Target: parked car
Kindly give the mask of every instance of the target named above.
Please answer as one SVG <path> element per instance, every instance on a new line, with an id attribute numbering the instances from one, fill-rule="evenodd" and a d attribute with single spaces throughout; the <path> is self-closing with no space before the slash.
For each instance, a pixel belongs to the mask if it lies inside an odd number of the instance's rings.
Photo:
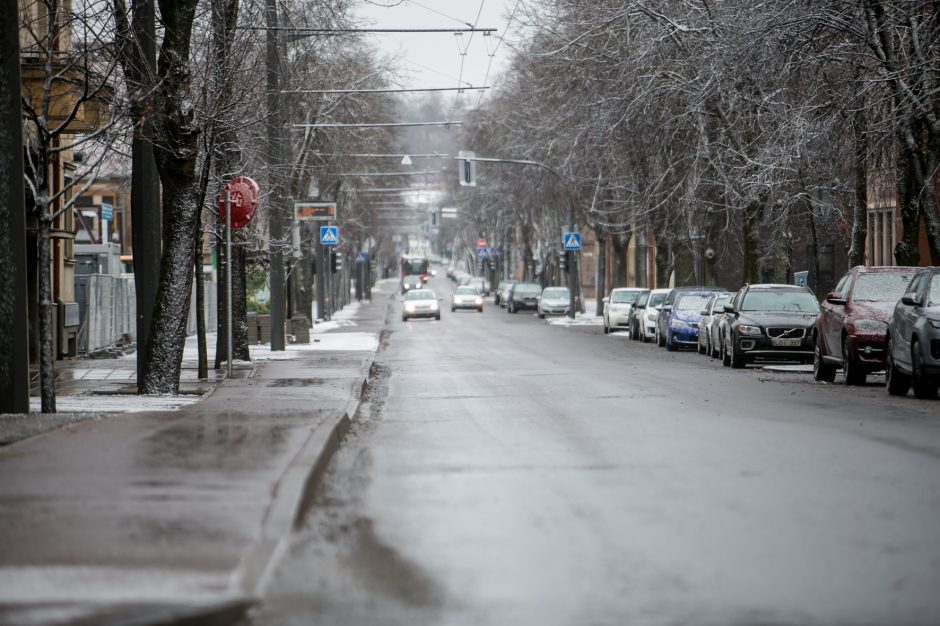
<path id="1" fill-rule="evenodd" d="M 453 293 L 451 300 L 451 310 L 453 313 L 457 309 L 474 309 L 478 312 L 483 313 L 483 296 L 478 289 L 472 286 L 458 286 Z"/>
<path id="2" fill-rule="evenodd" d="M 757 284 L 742 286 L 730 304 L 725 305 L 725 311 L 729 314 L 721 346 L 722 364 L 736 368 L 742 368 L 760 358 L 779 360 L 794 360 L 810 364 L 813 358 L 812 330 L 819 306 L 814 294 L 807 287 L 784 284 Z"/>
<path id="3" fill-rule="evenodd" d="M 897 303 L 888 325 L 887 336 L 887 389 L 891 395 L 905 395 L 912 385 L 916 397 L 923 399 L 935 398 L 940 387 L 940 266 L 920 270 L 911 281 L 906 292 Z"/>
<path id="4" fill-rule="evenodd" d="M 537 310 L 538 306 L 538 302 L 542 289 L 540 285 L 536 283 L 530 283 L 520 282 L 512 285 L 507 296 L 507 311 L 513 314 L 523 309 Z"/>
<path id="5" fill-rule="evenodd" d="M 675 350 L 676 346 L 671 341 L 674 332 L 679 332 L 681 336 L 687 338 L 694 330 L 695 336 L 697 340 L 697 324 L 702 306 L 694 311 L 684 311 L 682 316 L 676 317 L 673 311 L 676 301 L 684 295 L 689 294 L 705 295 L 709 298 L 712 294 L 727 291 L 721 288 L 711 287 L 691 287 L 687 286 L 674 288 L 667 293 L 666 297 L 660 306 L 661 311 L 656 324 L 656 342 L 658 346 L 665 347 L 669 350 Z M 673 318 L 676 318 L 676 323 L 672 323 Z M 705 300 L 699 304 L 704 305 Z"/>
<path id="6" fill-rule="evenodd" d="M 441 320 L 439 299 L 433 291 L 429 289 L 414 289 L 408 291 L 404 296 L 402 300 L 402 321 L 407 322 L 409 319 L 417 317 L 432 317 L 437 320 Z"/>
<path id="7" fill-rule="evenodd" d="M 636 337 L 642 342 L 647 342 L 655 339 L 655 331 L 660 313 L 662 303 L 671 290 L 667 288 L 652 289 L 649 294 L 637 302 L 635 306 L 637 310 L 638 326 Z"/>
<path id="8" fill-rule="evenodd" d="M 406 294 L 409 290 L 416 289 L 421 289 L 425 284 L 425 283 L 421 275 L 414 274 L 416 275 L 406 275 L 401 278 L 401 293 Z"/>
<path id="9" fill-rule="evenodd" d="M 495 306 L 504 306 L 501 304 L 503 292 L 506 288 L 513 281 L 505 280 L 500 280 L 497 285 L 497 286 L 493 291 L 494 302 L 493 302 Z"/>
<path id="10" fill-rule="evenodd" d="M 608 296 L 603 299 L 603 329 L 605 334 L 617 329 L 625 329 L 630 330 L 630 314 L 639 296 L 650 291 L 644 288 L 629 288 L 623 287 L 612 289 Z"/>
<path id="11" fill-rule="evenodd" d="M 542 292 L 538 302 L 537 311 L 538 316 L 541 320 L 547 315 L 565 315 L 569 313 L 570 293 L 568 287 L 546 287 Z"/>
<path id="12" fill-rule="evenodd" d="M 664 345 L 669 351 L 674 351 L 682 347 L 692 347 L 698 344 L 699 321 L 703 309 L 710 299 L 717 292 L 713 291 L 680 291 L 672 304 L 662 310 L 660 319 L 664 320 L 661 325 L 665 328 L 665 333 L 660 335 L 660 345 Z"/>
<path id="13" fill-rule="evenodd" d="M 838 367 L 843 369 L 844 381 L 848 386 L 865 384 L 867 374 L 884 369 L 886 361 L 886 335 L 888 322 L 896 304 L 903 295 L 912 278 L 920 268 L 912 267 L 872 267 L 856 266 L 848 271 L 822 303 L 814 327 L 814 378 L 818 381 L 833 382 Z"/>
<path id="14" fill-rule="evenodd" d="M 717 355 L 719 342 L 718 333 L 720 318 L 724 313 L 724 305 L 730 301 L 732 294 L 724 292 L 712 295 L 702 311 L 699 322 L 698 349 L 699 353 L 705 354 L 713 358 Z"/>
<path id="15" fill-rule="evenodd" d="M 476 288 L 481 294 L 485 296 L 489 295 L 491 287 L 489 282 L 485 277 L 467 275 L 461 278 L 457 285 L 471 286 Z"/>

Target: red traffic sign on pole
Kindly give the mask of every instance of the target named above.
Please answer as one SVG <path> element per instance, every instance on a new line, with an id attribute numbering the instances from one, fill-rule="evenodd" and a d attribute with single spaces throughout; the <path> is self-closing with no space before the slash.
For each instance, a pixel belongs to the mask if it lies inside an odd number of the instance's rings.
<path id="1" fill-rule="evenodd" d="M 257 209 L 259 198 L 259 186 L 253 179 L 243 176 L 238 176 L 227 183 L 222 192 L 219 202 L 219 215 L 221 220 L 225 222 L 226 216 L 225 195 L 227 191 L 230 195 L 231 213 L 231 228 L 242 228 L 250 222 Z"/>
<path id="2" fill-rule="evenodd" d="M 487 243 L 486 239 L 480 238 L 482 239 L 478 239 L 477 243 L 477 247 L 478 249 L 482 249 L 487 247 Z"/>

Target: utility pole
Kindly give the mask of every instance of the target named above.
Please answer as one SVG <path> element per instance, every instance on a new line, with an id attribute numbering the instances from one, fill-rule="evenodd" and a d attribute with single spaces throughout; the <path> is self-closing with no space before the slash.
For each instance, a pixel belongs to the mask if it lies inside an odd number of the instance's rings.
<path id="1" fill-rule="evenodd" d="M 279 101 L 281 63 L 278 36 L 279 30 L 276 0 L 265 0 L 266 14 L 266 53 L 267 109 L 268 115 L 266 119 L 268 180 L 272 194 L 269 209 L 269 271 L 271 342 L 271 351 L 281 351 L 285 350 L 284 289 L 285 274 L 282 247 L 282 235 L 283 207 L 286 196 L 284 178 L 275 166 L 284 163 L 283 117 L 284 113 Z"/>
<path id="2" fill-rule="evenodd" d="M 0 17 L 0 111 L 3 117 L 0 121 L 0 222 L 5 226 L 0 229 L 0 263 L 4 269 L 0 274 L 0 319 L 4 320 L 4 329 L 0 330 L 0 413 L 17 413 L 24 414 L 29 412 L 29 378 L 26 231 L 22 133 L 19 34 L 19 17 L 16 2 L 4 2 Z"/>

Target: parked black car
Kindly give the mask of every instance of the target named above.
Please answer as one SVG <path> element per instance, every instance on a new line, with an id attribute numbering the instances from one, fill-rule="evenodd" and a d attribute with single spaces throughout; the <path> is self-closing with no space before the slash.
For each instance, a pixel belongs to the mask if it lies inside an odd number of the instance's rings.
<path id="1" fill-rule="evenodd" d="M 511 286 L 507 296 L 507 311 L 510 313 L 515 313 L 523 309 L 537 310 L 539 300 L 542 290 L 541 286 L 536 283 L 521 283 L 516 283 Z"/>
<path id="2" fill-rule="evenodd" d="M 900 301 L 896 305 L 887 330 L 888 345 L 887 382 L 888 392 L 893 395 L 905 395 L 912 385 L 915 396 L 924 399 L 935 398 L 940 387 L 940 267 L 931 267 L 918 272 L 912 279 Z"/>
<path id="3" fill-rule="evenodd" d="M 742 368 L 760 358 L 776 360 L 794 360 L 806 363 L 813 362 L 813 349 L 812 328 L 820 307 L 815 296 L 807 287 L 782 284 L 758 284 L 743 286 L 724 310 L 730 315 L 721 348 L 723 364 L 735 368 Z"/>

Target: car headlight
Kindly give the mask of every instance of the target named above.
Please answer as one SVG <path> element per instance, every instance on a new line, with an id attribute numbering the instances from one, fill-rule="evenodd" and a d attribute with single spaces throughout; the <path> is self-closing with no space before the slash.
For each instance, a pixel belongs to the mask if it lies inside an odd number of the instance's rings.
<path id="1" fill-rule="evenodd" d="M 756 336 L 762 335 L 762 331 L 759 326 L 755 326 L 740 324 L 735 327 L 739 334 L 743 335 Z"/>
<path id="2" fill-rule="evenodd" d="M 433 310 L 437 310 L 438 309 L 438 305 L 437 302 L 432 302 L 430 307 L 432 311 Z"/>
<path id="3" fill-rule="evenodd" d="M 414 312 L 415 310 L 415 305 L 411 303 L 409 303 L 405 305 L 405 310 L 408 312 Z"/>
<path id="4" fill-rule="evenodd" d="M 672 327 L 678 329 L 689 329 L 692 327 L 690 323 L 682 320 L 674 320 L 670 323 Z"/>
<path id="5" fill-rule="evenodd" d="M 864 320 L 859 320 L 854 323 L 854 327 L 857 332 L 880 333 L 882 334 L 886 332 L 887 328 L 887 323 L 876 320 L 871 320 L 868 319 Z"/>
<path id="6" fill-rule="evenodd" d="M 940 329 L 940 319 L 928 319 L 928 324 L 932 327 L 938 329 Z"/>
<path id="7" fill-rule="evenodd" d="M 480 305 L 484 302 L 483 301 L 481 297 L 480 299 L 479 297 L 475 299 L 475 304 Z"/>

